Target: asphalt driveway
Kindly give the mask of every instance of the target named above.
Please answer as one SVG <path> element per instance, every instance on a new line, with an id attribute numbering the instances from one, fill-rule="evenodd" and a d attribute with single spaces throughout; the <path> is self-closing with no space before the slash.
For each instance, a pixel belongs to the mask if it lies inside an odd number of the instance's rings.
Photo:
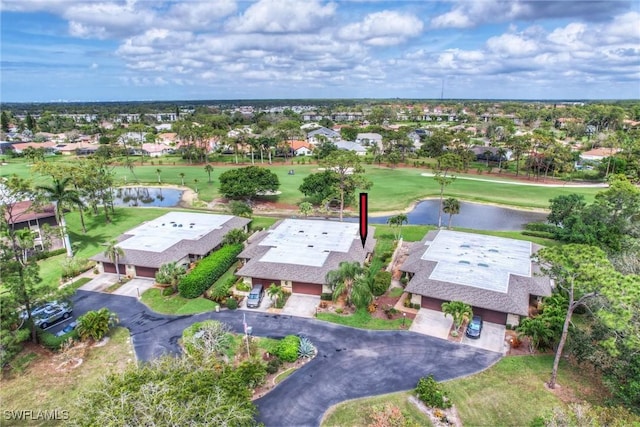
<path id="1" fill-rule="evenodd" d="M 368 331 L 345 327 L 312 319 L 258 312 L 234 311 L 211 312 L 193 316 L 165 316 L 153 312 L 134 298 L 79 290 L 74 298 L 76 315 L 105 306 L 118 314 L 122 325 L 130 330 L 134 347 L 139 360 L 148 361 L 164 354 L 178 354 L 180 350 L 177 343 L 184 328 L 197 321 L 215 319 L 225 322 L 235 331 L 242 332 L 242 319 L 244 313 L 256 336 L 282 337 L 289 334 L 302 334 L 310 338 L 318 350 L 318 355 L 265 396 L 255 401 L 259 411 L 258 421 L 268 426 L 319 426 L 323 413 L 332 405 L 348 399 L 412 389 L 420 377 L 431 374 L 439 381 L 467 375 L 483 370 L 500 359 L 501 354 L 458 344 L 408 331 Z"/>

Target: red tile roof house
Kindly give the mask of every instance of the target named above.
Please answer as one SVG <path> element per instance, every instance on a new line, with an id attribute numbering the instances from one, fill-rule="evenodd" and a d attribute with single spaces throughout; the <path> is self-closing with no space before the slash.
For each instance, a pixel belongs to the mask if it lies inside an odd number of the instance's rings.
<path id="1" fill-rule="evenodd" d="M 224 236 L 232 229 L 242 229 L 246 231 L 250 219 L 226 215 L 221 215 L 185 212 L 171 212 L 160 217 L 142 224 L 118 237 L 118 245 L 125 254 L 119 258 L 118 272 L 133 277 L 146 277 L 153 278 L 160 267 L 164 264 L 175 262 L 179 265 L 186 265 L 206 256 L 220 247 Z M 116 273 L 115 265 L 104 253 L 100 253 L 91 258 L 97 262 L 98 270 L 102 273 Z"/>
<path id="2" fill-rule="evenodd" d="M 518 325 L 521 316 L 528 317 L 530 303 L 541 297 L 551 295 L 553 283 L 549 277 L 540 275 L 540 266 L 531 260 L 531 256 L 542 247 L 531 242 L 446 230 L 429 231 L 422 241 L 411 244 L 408 258 L 400 268 L 410 279 L 405 290 L 412 294 L 412 303 L 418 303 L 424 308 L 441 311 L 442 302 L 455 301 L 463 301 L 471 306 L 474 314 L 482 316 L 484 321 L 500 324 Z"/>
<path id="3" fill-rule="evenodd" d="M 364 249 L 359 234 L 359 224 L 353 223 L 319 220 L 285 219 L 274 224 L 270 229 L 257 233 L 250 238 L 248 246 L 238 256 L 243 265 L 236 274 L 249 285 L 262 284 L 266 289 L 273 283 L 290 292 L 302 294 L 318 295 L 332 291 L 325 283 L 326 273 L 337 269 L 342 261 L 363 263 L 372 255 L 376 242 L 373 236 L 375 231 L 374 227 L 369 227 Z"/>
<path id="4" fill-rule="evenodd" d="M 310 156 L 313 152 L 313 148 L 311 144 L 305 141 L 298 140 L 294 140 L 289 142 L 290 145 L 296 156 Z"/>
<path id="5" fill-rule="evenodd" d="M 57 227 L 58 225 L 56 218 L 54 205 L 50 204 L 36 208 L 31 201 L 21 201 L 13 204 L 10 213 L 5 211 L 5 217 L 9 224 L 15 230 L 29 228 L 35 233 L 34 246 L 35 249 L 43 250 L 42 239 L 42 232 L 41 228 L 45 223 L 53 227 Z M 61 239 L 54 235 L 52 238 L 52 247 L 49 249 L 57 249 L 63 247 Z"/>

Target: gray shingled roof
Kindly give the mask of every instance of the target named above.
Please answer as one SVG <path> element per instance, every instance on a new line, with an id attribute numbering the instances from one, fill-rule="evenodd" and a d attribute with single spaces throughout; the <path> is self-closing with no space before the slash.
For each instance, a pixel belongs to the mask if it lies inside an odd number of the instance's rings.
<path id="1" fill-rule="evenodd" d="M 373 237 L 376 230 L 372 227 L 368 227 L 368 236 L 363 249 L 360 239 L 354 239 L 348 252 L 331 252 L 321 267 L 293 264 L 259 261 L 272 247 L 258 244 L 268 236 L 268 231 L 264 231 L 254 234 L 251 238 L 247 247 L 239 254 L 237 258 L 247 259 L 247 262 L 235 275 L 246 277 L 252 277 L 278 281 L 282 280 L 324 284 L 326 275 L 330 271 L 337 269 L 341 262 L 356 262 L 363 263 L 368 253 L 372 253 L 376 243 Z M 282 222 L 282 220 L 272 226 L 271 230 L 277 228 Z"/>
<path id="2" fill-rule="evenodd" d="M 409 248 L 409 256 L 401 267 L 402 271 L 415 274 L 406 286 L 406 292 L 449 301 L 462 301 L 473 306 L 497 311 L 528 316 L 529 295 L 546 296 L 551 294 L 552 287 L 550 277 L 541 276 L 539 266 L 532 262 L 531 268 L 532 276 L 528 277 L 511 274 L 509 278 L 508 291 L 504 293 L 455 283 L 429 279 L 438 262 L 423 260 L 421 258 L 427 247 L 427 243 L 434 240 L 439 230 L 429 232 L 422 241 L 413 243 Z M 532 253 L 538 252 L 540 246 L 533 244 Z"/>
<path id="3" fill-rule="evenodd" d="M 252 220 L 245 218 L 237 217 L 234 217 L 223 224 L 221 228 L 213 230 L 198 240 L 182 240 L 173 245 L 162 252 L 154 252 L 142 250 L 136 250 L 128 249 L 124 250 L 125 254 L 119 258 L 119 263 L 122 264 L 146 267 L 158 268 L 164 264 L 176 261 L 181 259 L 188 255 L 193 255 L 204 256 L 214 248 L 221 244 L 224 237 L 230 230 L 243 228 Z M 111 262 L 102 252 L 90 258 L 94 261 Z M 125 232 L 124 234 L 118 237 L 117 241 L 121 242 L 133 237 Z"/>

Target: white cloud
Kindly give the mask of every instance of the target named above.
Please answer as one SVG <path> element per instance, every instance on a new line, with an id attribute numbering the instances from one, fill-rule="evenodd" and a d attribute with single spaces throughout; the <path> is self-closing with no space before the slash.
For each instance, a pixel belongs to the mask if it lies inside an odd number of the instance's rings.
<path id="1" fill-rule="evenodd" d="M 512 57 L 528 56 L 538 51 L 538 46 L 536 42 L 530 39 L 514 34 L 503 34 L 503 35 L 492 37 L 487 41 L 487 46 L 489 51 L 494 52 L 500 55 L 504 55 Z"/>
<path id="2" fill-rule="evenodd" d="M 159 17 L 153 25 L 166 28 L 190 31 L 211 30 L 214 26 L 218 25 L 221 19 L 229 16 L 237 11 L 237 3 L 233 0 L 212 0 L 196 2 L 191 1 L 176 4 L 171 7 L 164 17 Z"/>
<path id="3" fill-rule="evenodd" d="M 96 38 L 101 39 L 136 34 L 148 28 L 154 18 L 151 11 L 138 8 L 135 2 L 131 1 L 126 3 L 101 2 L 97 3 L 77 3 L 63 11 L 63 17 L 69 21 L 69 31 L 72 36 L 84 38 Z"/>
<path id="4" fill-rule="evenodd" d="M 405 41 L 409 38 L 417 36 L 422 32 L 424 25 L 420 19 L 413 15 L 388 10 L 369 14 L 362 21 L 344 26 L 338 33 L 339 37 L 345 40 L 356 41 L 362 41 L 370 45 L 377 46 L 386 46 L 399 44 Z"/>
<path id="5" fill-rule="evenodd" d="M 248 33 L 298 33 L 320 29 L 335 15 L 336 5 L 332 3 L 323 4 L 317 0 L 304 1 L 294 0 L 261 0 L 247 8 L 243 15 L 229 20 L 226 24 L 226 29 L 231 32 Z"/>

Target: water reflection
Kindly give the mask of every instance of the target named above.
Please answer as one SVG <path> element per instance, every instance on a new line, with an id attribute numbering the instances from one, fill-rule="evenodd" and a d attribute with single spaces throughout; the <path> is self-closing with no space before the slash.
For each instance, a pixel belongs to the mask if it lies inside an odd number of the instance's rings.
<path id="1" fill-rule="evenodd" d="M 183 190 L 169 188 L 155 187 L 130 187 L 126 188 L 119 188 L 114 191 L 114 204 L 117 206 L 128 206 L 132 207 L 141 206 L 168 207 L 176 206 L 179 204 Z"/>
<path id="2" fill-rule="evenodd" d="M 523 229 L 525 224 L 532 222 L 542 222 L 546 221 L 547 214 L 542 212 L 536 212 L 460 201 L 460 214 L 452 216 L 452 226 L 482 230 L 518 231 Z M 439 200 L 427 200 L 418 203 L 414 209 L 407 214 L 409 224 L 420 225 L 438 225 Z M 376 217 L 369 216 L 369 223 L 376 224 L 385 224 L 390 216 Z M 443 212 L 442 217 L 442 225 L 446 226 L 450 217 Z M 357 222 L 358 218 L 348 218 L 349 222 Z"/>

